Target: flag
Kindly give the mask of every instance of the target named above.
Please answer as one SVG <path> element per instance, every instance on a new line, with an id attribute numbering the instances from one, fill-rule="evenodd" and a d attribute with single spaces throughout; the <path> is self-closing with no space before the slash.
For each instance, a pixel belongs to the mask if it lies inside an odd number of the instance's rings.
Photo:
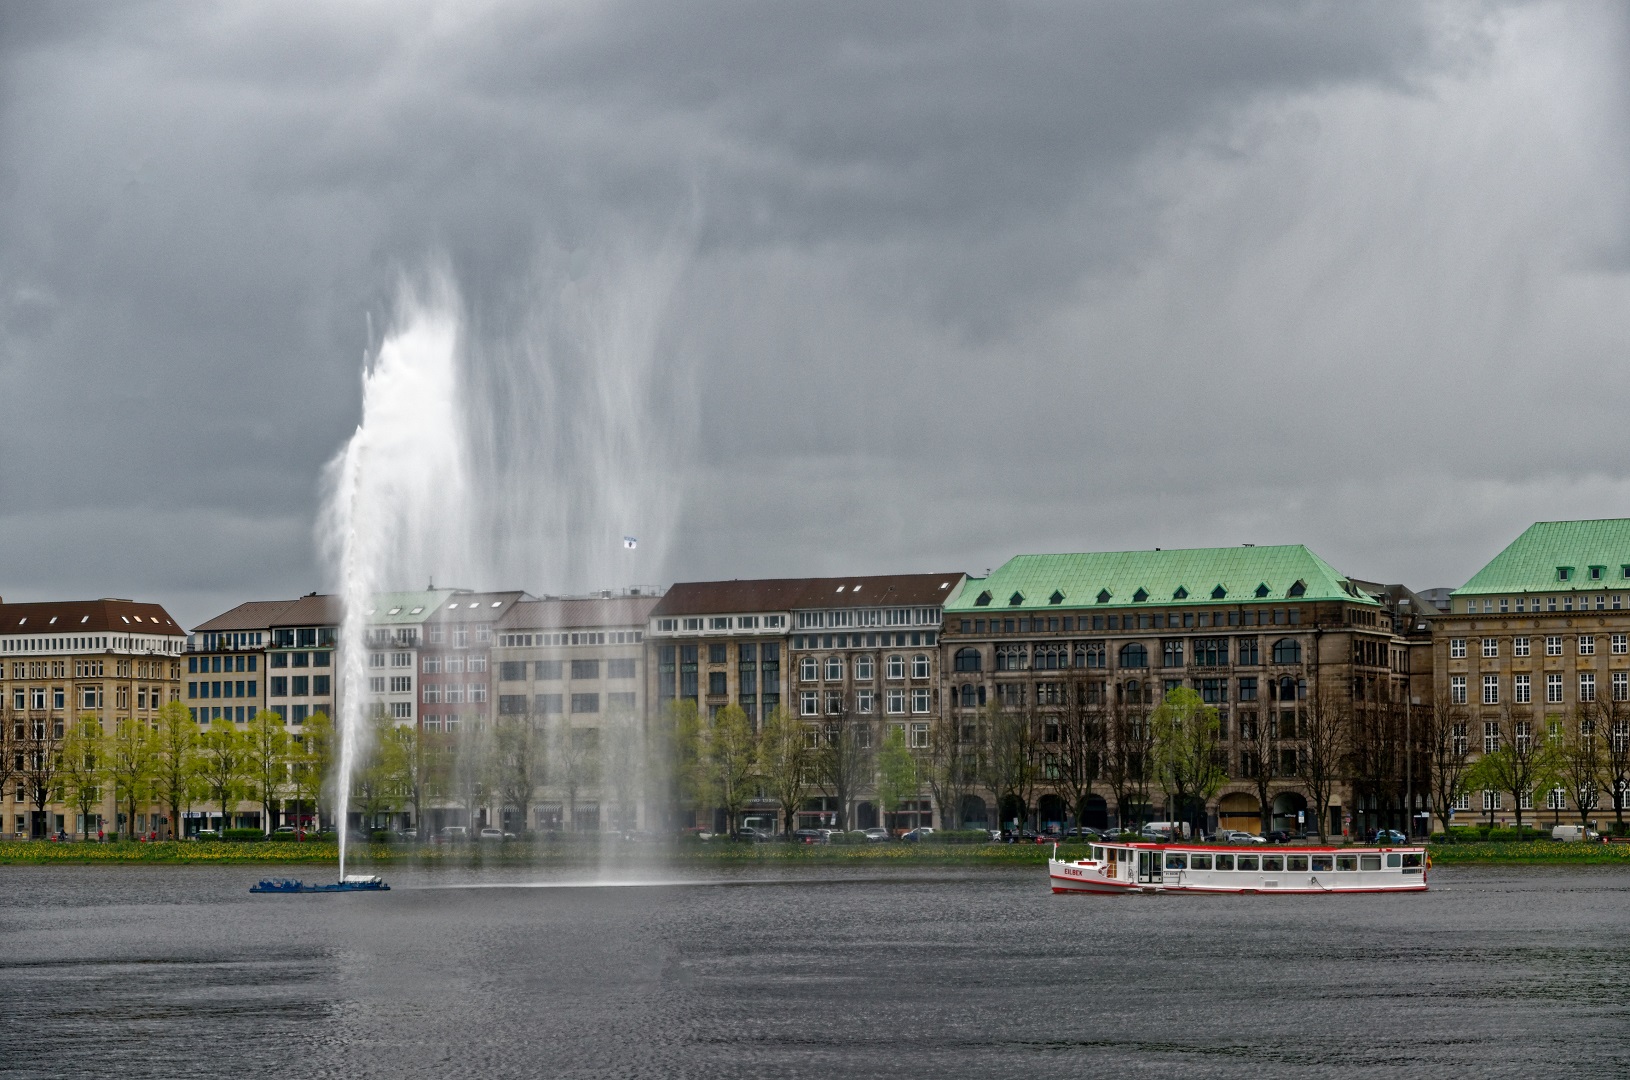
<path id="1" fill-rule="evenodd" d="M 631 550 L 637 548 L 637 538 L 630 536 L 624 536 L 623 541 L 623 546 L 627 549 Z"/>

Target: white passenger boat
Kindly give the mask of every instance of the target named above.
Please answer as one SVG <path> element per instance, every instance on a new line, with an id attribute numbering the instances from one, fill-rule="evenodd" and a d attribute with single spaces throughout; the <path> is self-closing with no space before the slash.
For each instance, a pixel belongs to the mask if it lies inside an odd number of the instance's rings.
<path id="1" fill-rule="evenodd" d="M 1423 847 L 1245 846 L 1168 843 L 1093 844 L 1090 858 L 1072 861 L 1048 860 L 1053 893 L 1179 892 L 1184 893 L 1329 893 L 1425 891 L 1429 860 Z"/>

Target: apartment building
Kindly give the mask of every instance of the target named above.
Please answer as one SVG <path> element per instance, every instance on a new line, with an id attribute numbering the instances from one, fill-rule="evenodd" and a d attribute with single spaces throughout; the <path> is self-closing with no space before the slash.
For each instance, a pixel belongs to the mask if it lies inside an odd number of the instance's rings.
<path id="1" fill-rule="evenodd" d="M 0 794 L 0 828 L 12 836 L 42 837 L 60 831 L 94 831 L 120 821 L 109 783 L 89 821 L 78 821 L 78 811 L 62 804 L 55 765 L 72 723 L 84 716 L 94 717 L 105 735 L 128 723 L 156 723 L 156 711 L 167 701 L 180 699 L 185 633 L 160 605 L 121 599 L 83 601 L 0 604 L 0 709 L 12 760 L 11 781 Z M 136 828 L 146 830 L 169 826 L 156 806 L 144 805 L 137 810 Z"/>
<path id="2" fill-rule="evenodd" d="M 184 699 L 195 721 L 203 725 L 222 720 L 245 724 L 267 705 L 265 654 L 270 644 L 272 621 L 294 604 L 292 600 L 246 602 L 195 627 L 188 637 Z"/>
<path id="3" fill-rule="evenodd" d="M 424 642 L 420 651 L 420 731 L 454 733 L 471 724 L 486 724 L 491 718 L 492 676 L 490 665 L 494 628 L 517 602 L 532 598 L 520 591 L 485 593 L 456 590 L 423 622 Z"/>
<path id="4" fill-rule="evenodd" d="M 1630 739 L 1630 519 L 1535 522 L 1449 597 L 1449 611 L 1434 619 L 1436 694 L 1454 713 L 1456 740 L 1472 761 L 1512 745 L 1524 754 L 1582 720 L 1604 741 L 1603 752 L 1621 758 Z M 1524 821 L 1578 821 L 1579 794 L 1605 818 L 1612 817 L 1615 779 L 1605 768 L 1599 796 L 1557 785 L 1522 792 L 1469 787 L 1457 800 L 1455 821 L 1513 822 L 1520 807 Z"/>
<path id="5" fill-rule="evenodd" d="M 299 598 L 271 619 L 266 657 L 267 707 L 283 716 L 291 731 L 296 733 L 309 718 L 319 712 L 332 718 L 335 713 L 337 670 L 335 659 L 339 629 L 343 619 L 343 604 L 339 596 L 312 593 Z"/>
<path id="6" fill-rule="evenodd" d="M 544 742 L 542 757 L 547 764 L 527 823 L 517 819 L 523 808 L 505 807 L 503 828 L 585 832 L 643 830 L 651 827 L 657 810 L 647 799 L 645 740 L 648 690 L 645 639 L 649 616 L 661 597 L 653 591 L 634 591 L 616 596 L 608 592 L 586 597 L 523 599 L 511 605 L 494 627 L 492 658 L 496 680 L 496 723 L 528 723 Z"/>
<path id="7" fill-rule="evenodd" d="M 373 598 L 365 632 L 368 652 L 367 675 L 368 708 L 387 714 L 398 725 L 419 726 L 418 673 L 420 653 L 427 640 L 425 625 L 444 604 L 463 594 L 451 589 L 382 593 Z"/>
<path id="8" fill-rule="evenodd" d="M 1095 826 L 1178 816 L 1152 781 L 1145 744 L 1114 752 L 1147 734 L 1146 718 L 1170 689 L 1187 686 L 1217 710 L 1222 723 L 1218 756 L 1228 780 L 1204 807 L 1210 824 L 1258 831 L 1266 803 L 1272 828 L 1314 828 L 1304 780 L 1311 724 L 1336 713 L 1366 732 L 1410 707 L 1410 648 L 1395 626 L 1393 611 L 1302 545 L 1019 556 L 982 579 L 970 578 L 947 608 L 941 646 L 949 715 L 971 743 L 979 738 L 983 710 L 992 705 L 1030 717 L 1039 730 L 1044 767 L 1035 806 L 998 805 L 994 789 L 970 793 L 960 811 L 964 822 L 1008 822 L 1035 810 L 1043 822 L 1066 822 L 1073 816 L 1065 796 L 1069 771 L 1091 754 L 1092 788 L 1082 823 Z M 1424 788 L 1399 778 L 1397 761 L 1387 758 L 1384 780 L 1359 786 L 1378 801 L 1358 818 L 1354 779 L 1345 767 L 1323 825 L 1334 835 L 1407 818 L 1404 802 L 1424 803 Z M 1071 730 L 1091 722 L 1102 745 L 1071 753 Z"/>

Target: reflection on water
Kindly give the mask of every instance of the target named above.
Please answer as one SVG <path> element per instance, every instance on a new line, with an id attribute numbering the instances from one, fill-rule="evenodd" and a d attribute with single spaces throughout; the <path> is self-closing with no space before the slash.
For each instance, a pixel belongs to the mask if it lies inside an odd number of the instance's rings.
<path id="1" fill-rule="evenodd" d="M 0 1021 L 0 1073 L 23 1076 L 220 1077 L 770 1076 L 1007 1077 L 1094 1075 L 1213 1077 L 1619 1075 L 1630 1069 L 1630 877 L 1610 870 L 1435 870 L 1428 895 L 1312 897 L 1053 897 L 1043 871 L 686 872 L 682 881 L 621 880 L 619 888 L 562 874 L 392 873 L 390 894 L 249 896 L 256 868 L 0 868 L 0 964 L 8 1005 Z"/>

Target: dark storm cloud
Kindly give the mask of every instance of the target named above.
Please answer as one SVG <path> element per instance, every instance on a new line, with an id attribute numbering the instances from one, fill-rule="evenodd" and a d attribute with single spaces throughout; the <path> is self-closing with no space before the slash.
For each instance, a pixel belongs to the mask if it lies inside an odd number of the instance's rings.
<path id="1" fill-rule="evenodd" d="M 1305 539 L 1352 572 L 1430 585 L 1462 579 L 1500 536 L 1537 517 L 1620 512 L 1630 484 L 1601 435 L 1602 405 L 1578 404 L 1589 423 L 1541 438 L 1531 405 L 1556 370 L 1582 380 L 1611 377 L 1627 342 L 1611 312 L 1625 296 L 1624 22 L 1613 5 L 1099 4 L 649 4 L 604 5 L 6 5 L 0 16 L 0 592 L 17 597 L 145 592 L 192 622 L 240 600 L 322 585 L 310 538 L 318 472 L 358 419 L 358 360 L 385 323 L 397 278 L 444 256 L 459 284 L 475 338 L 502 352 L 538 315 L 540 294 L 646 251 L 687 250 L 655 348 L 690 393 L 695 443 L 672 468 L 683 488 L 665 573 L 682 577 L 992 564 L 1019 550 Z M 520 581 L 543 590 L 602 583 Z"/>

